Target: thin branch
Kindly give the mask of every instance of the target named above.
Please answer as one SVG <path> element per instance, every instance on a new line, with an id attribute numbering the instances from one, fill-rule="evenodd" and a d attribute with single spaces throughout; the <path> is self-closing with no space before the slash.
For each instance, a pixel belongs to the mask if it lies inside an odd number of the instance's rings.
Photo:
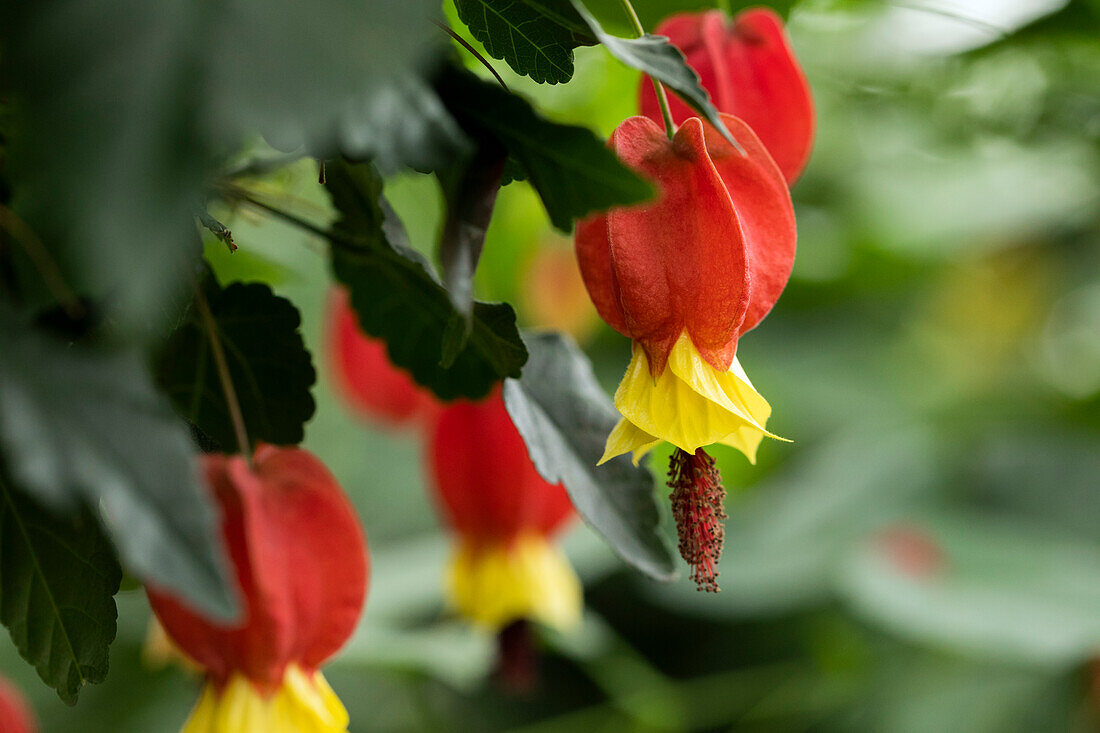
<path id="1" fill-rule="evenodd" d="M 247 461 L 251 461 L 251 448 L 239 402 L 219 335 L 216 323 L 200 284 L 193 281 L 195 300 L 212 349 L 212 354 L 224 394 L 240 452 Z"/>
<path id="2" fill-rule="evenodd" d="M 47 288 L 60 304 L 69 318 L 78 319 L 84 315 L 84 308 L 75 294 L 67 285 L 57 264 L 48 249 L 26 222 L 8 207 L 0 202 L 0 228 L 9 232 L 14 240 L 22 247 L 41 276 Z"/>
<path id="3" fill-rule="evenodd" d="M 305 157 L 303 153 L 296 152 L 262 158 L 252 159 L 224 172 L 221 176 L 227 179 L 242 177 L 255 177 L 262 176 L 298 161 Z"/>
<path id="4" fill-rule="evenodd" d="M 470 44 L 449 27 L 437 21 L 433 21 L 433 23 L 466 49 L 492 74 L 501 86 L 507 91 L 508 88 L 503 79 L 487 60 Z"/>
<path id="5" fill-rule="evenodd" d="M 271 205 L 255 197 L 252 193 L 241 187 L 231 184 L 222 184 L 217 187 L 219 192 L 228 200 L 245 203 L 253 207 L 268 213 L 289 223 L 327 240 L 333 240 L 332 233 L 296 215 Z"/>

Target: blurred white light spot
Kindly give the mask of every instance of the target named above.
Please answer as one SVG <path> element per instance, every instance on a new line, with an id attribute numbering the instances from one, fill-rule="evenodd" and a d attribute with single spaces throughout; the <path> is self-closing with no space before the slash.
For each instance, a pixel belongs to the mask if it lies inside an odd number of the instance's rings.
<path id="1" fill-rule="evenodd" d="M 908 55 L 944 55 L 962 52 L 988 44 L 1017 29 L 1064 7 L 1068 0 L 955 0 L 949 3 L 942 0 L 895 0 L 867 30 L 866 41 L 868 51 L 873 57 L 890 58 Z"/>

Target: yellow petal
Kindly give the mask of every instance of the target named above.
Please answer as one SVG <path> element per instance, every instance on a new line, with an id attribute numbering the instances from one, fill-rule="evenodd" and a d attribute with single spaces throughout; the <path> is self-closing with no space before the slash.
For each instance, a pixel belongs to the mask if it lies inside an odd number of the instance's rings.
<path id="1" fill-rule="evenodd" d="M 628 452 L 633 452 L 633 464 L 637 465 L 642 457 L 660 442 L 660 439 L 653 436 L 640 429 L 623 417 L 617 424 L 608 437 L 604 454 L 596 465 L 601 465 L 612 458 Z"/>
<path id="2" fill-rule="evenodd" d="M 532 534 L 519 537 L 510 544 L 504 543 L 475 545 L 467 542 L 460 546 L 449 568 L 448 586 L 451 601 L 459 613 L 477 624 L 496 630 L 518 620 L 531 619 L 562 630 L 568 630 L 579 622 L 582 609 L 582 591 L 580 582 L 563 554 L 544 537 Z"/>
<path id="3" fill-rule="evenodd" d="M 243 676 L 235 674 L 221 691 L 208 682 L 181 733 L 346 733 L 348 722 L 347 712 L 320 672 L 308 673 L 293 665 L 288 667 L 282 684 L 273 695 L 264 695 Z"/>
<path id="4" fill-rule="evenodd" d="M 736 358 L 728 371 L 718 371 L 702 358 L 685 332 L 680 336 L 669 355 L 668 367 L 656 380 L 652 377 L 644 351 L 636 345 L 630 365 L 615 395 L 615 403 L 628 425 L 619 424 L 609 437 L 603 460 L 642 447 L 648 450 L 654 441 L 665 440 L 689 453 L 712 443 L 722 443 L 739 449 L 754 462 L 757 447 L 764 436 L 775 437 L 764 428 L 771 411 L 767 401 L 756 392 Z"/>

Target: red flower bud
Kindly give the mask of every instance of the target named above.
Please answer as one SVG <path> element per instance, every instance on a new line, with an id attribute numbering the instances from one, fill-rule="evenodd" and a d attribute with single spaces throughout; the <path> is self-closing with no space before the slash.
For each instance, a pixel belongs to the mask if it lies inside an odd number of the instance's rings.
<path id="1" fill-rule="evenodd" d="M 430 439 L 430 456 L 432 476 L 440 503 L 449 525 L 464 537 L 480 542 L 511 541 L 523 532 L 532 532 L 542 536 L 553 536 L 574 513 L 570 499 L 562 486 L 548 484 L 535 469 L 523 440 L 507 412 L 499 388 L 489 398 L 477 403 L 461 401 L 442 409 Z"/>
<path id="2" fill-rule="evenodd" d="M 674 344 L 685 331 L 704 360 L 719 372 L 730 369 L 739 336 L 760 322 L 778 299 L 789 277 L 795 253 L 796 229 L 790 194 L 778 169 L 752 130 L 738 118 L 723 115 L 723 120 L 745 153 L 740 152 L 713 129 L 696 118 L 687 119 L 670 142 L 662 128 L 644 116 L 628 118 L 615 130 L 609 143 L 623 162 L 657 183 L 659 193 L 656 201 L 595 216 L 579 223 L 575 236 L 577 254 L 585 284 L 601 316 L 610 326 L 642 345 L 653 376 L 662 374 Z"/>
<path id="3" fill-rule="evenodd" d="M 0 733 L 34 733 L 38 730 L 33 713 L 20 690 L 4 678 L 0 678 Z"/>
<path id="4" fill-rule="evenodd" d="M 814 135 L 814 110 L 810 88 L 787 40 L 781 19 L 769 8 L 755 8 L 742 12 L 730 22 L 721 10 L 672 15 L 659 25 L 654 33 L 666 36 L 685 54 L 688 63 L 698 74 L 718 111 L 739 117 L 754 130 L 779 167 L 789 184 L 798 178 L 809 157 Z M 642 114 L 660 123 L 661 115 L 653 85 L 643 76 L 640 89 Z M 682 101 L 674 97 L 669 100 L 673 121 L 680 124 L 697 114 Z"/>
<path id="5" fill-rule="evenodd" d="M 282 716 L 289 709 L 296 715 L 314 715 L 314 707 L 330 714 L 316 730 L 343 730 L 347 717 L 318 672 L 319 667 L 345 643 L 357 624 L 365 598 L 369 569 L 365 541 L 355 511 L 337 483 L 317 458 L 302 449 L 259 446 L 250 467 L 242 456 L 203 455 L 206 478 L 221 510 L 221 530 L 239 588 L 244 620 L 236 625 L 215 624 L 166 593 L 149 588 L 149 600 L 164 629 L 183 653 L 203 668 L 211 684 L 185 731 L 221 730 L 211 723 L 228 708 L 252 710 L 251 730 L 274 730 L 275 724 L 290 725 Z"/>
<path id="6" fill-rule="evenodd" d="M 533 619 L 564 627 L 578 620 L 580 609 L 580 585 L 563 556 L 548 542 L 575 513 L 563 486 L 549 484 L 538 474 L 497 390 L 487 399 L 478 403 L 458 402 L 441 410 L 432 432 L 429 447 L 432 482 L 447 523 L 460 535 L 460 544 L 450 570 L 450 599 L 461 613 L 474 621 L 498 630 L 516 620 Z"/>
<path id="7" fill-rule="evenodd" d="M 327 323 L 327 348 L 332 373 L 340 392 L 356 412 L 367 418 L 391 426 L 405 425 L 417 421 L 429 421 L 439 405 L 431 393 L 417 385 L 408 373 L 395 366 L 390 360 L 385 343 L 363 333 L 345 291 L 339 288 L 329 297 Z"/>

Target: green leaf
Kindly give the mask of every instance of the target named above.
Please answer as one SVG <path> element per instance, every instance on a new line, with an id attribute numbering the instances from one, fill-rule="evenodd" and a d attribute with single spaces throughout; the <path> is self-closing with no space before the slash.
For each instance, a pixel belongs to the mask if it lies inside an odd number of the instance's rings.
<path id="1" fill-rule="evenodd" d="M 219 335 L 250 441 L 294 446 L 304 439 L 304 424 L 313 415 L 315 404 L 310 391 L 317 377 L 299 330 L 301 318 L 293 303 L 272 293 L 268 285 L 234 283 L 223 289 L 208 277 L 204 289 Z M 171 398 L 177 411 L 225 451 L 236 452 L 236 438 L 199 308 L 193 304 L 184 322 L 173 332 L 158 360 L 156 374 L 159 385 Z"/>
<path id="2" fill-rule="evenodd" d="M 559 333 L 533 335 L 526 339 L 531 357 L 521 379 L 505 381 L 503 395 L 508 412 L 527 445 L 529 454 L 542 477 L 550 483 L 563 483 L 579 513 L 624 561 L 659 581 L 672 579 L 676 573 L 674 561 L 658 529 L 659 519 L 652 474 L 644 467 L 636 466 L 624 455 L 597 467 L 608 435 L 620 417 L 596 380 L 589 362 L 572 341 Z"/>
<path id="3" fill-rule="evenodd" d="M 388 164 L 430 165 L 436 153 L 462 145 L 462 137 L 418 75 L 442 42 L 427 24 L 437 7 L 429 0 L 386 3 L 333 0 L 276 3 L 254 0 L 232 2 L 59 0 L 51 3 L 0 3 L 0 43 L 3 47 L 3 95 L 20 113 L 10 129 L 10 168 L 16 207 L 58 261 L 67 281 L 77 292 L 107 300 L 112 321 L 124 334 L 159 335 L 148 316 L 181 303 L 187 293 L 179 274 L 199 260 L 193 245 L 193 216 L 202 203 L 206 185 L 225 155 L 258 130 L 275 143 L 379 156 Z"/>
<path id="4" fill-rule="evenodd" d="M 537 82 L 559 83 L 570 81 L 574 72 L 573 49 L 580 45 L 588 45 L 594 42 L 584 22 L 567 0 L 455 0 L 455 6 L 460 18 L 469 28 L 474 37 L 482 43 L 488 53 L 495 58 L 505 60 L 516 73 L 528 76 Z"/>
<path id="5" fill-rule="evenodd" d="M 393 363 L 408 370 L 417 382 L 433 390 L 442 399 L 483 397 L 503 377 L 518 376 L 528 354 L 516 329 L 514 312 L 509 305 L 474 302 L 468 340 L 455 339 L 453 333 L 462 318 L 423 257 L 409 247 L 401 223 L 382 197 L 382 180 L 371 167 L 331 160 L 327 165 L 327 187 L 339 216 L 332 229 L 334 275 L 350 290 L 351 303 L 365 332 L 386 342 Z"/>
<path id="6" fill-rule="evenodd" d="M 57 510 L 72 510 L 82 504 L 101 509 L 111 538 L 128 568 L 145 580 L 170 590 L 213 617 L 228 619 L 236 613 L 236 601 L 228 583 L 218 539 L 215 513 L 198 479 L 192 446 L 185 426 L 153 388 L 141 358 L 135 354 L 100 351 L 65 344 L 29 328 L 0 305 L 0 455 L 15 486 Z"/>
<path id="7" fill-rule="evenodd" d="M 736 143 L 721 120 L 719 112 L 712 104 L 708 93 L 703 87 L 697 74 L 688 64 L 682 52 L 671 43 L 667 37 L 647 34 L 639 38 L 627 39 L 613 36 L 604 31 L 597 19 L 590 14 L 578 0 L 571 0 L 574 7 L 600 42 L 616 58 L 625 64 L 650 76 L 674 91 L 693 109 L 700 113 L 728 140 L 736 147 Z"/>
<path id="8" fill-rule="evenodd" d="M 527 180 L 527 176 L 526 172 L 520 164 L 513 158 L 509 157 L 505 161 L 502 177 L 501 185 L 504 186 L 516 181 L 522 181 Z"/>
<path id="9" fill-rule="evenodd" d="M 439 89 L 446 104 L 463 126 L 494 137 L 523 168 L 529 181 L 539 194 L 554 226 L 565 232 L 571 231 L 573 221 L 595 211 L 637 203 L 651 197 L 654 192 L 650 184 L 620 162 L 604 143 L 586 128 L 554 123 L 542 117 L 522 98 L 503 89 L 498 84 L 480 80 L 472 74 L 453 72 L 444 77 Z"/>
<path id="10" fill-rule="evenodd" d="M 318 158 L 324 158 L 338 150 L 343 155 L 353 160 L 370 162 L 384 172 L 389 174 L 407 166 L 423 173 L 438 170 L 470 154 L 471 144 L 448 112 L 434 89 L 417 74 L 406 73 L 380 84 L 372 93 L 356 100 L 340 125 L 335 147 L 325 137 L 311 147 Z"/>
<path id="11" fill-rule="evenodd" d="M 108 670 L 108 648 L 115 637 L 117 612 L 113 597 L 119 590 L 122 573 L 113 551 L 93 513 L 86 509 L 66 518 L 51 515 L 0 479 L 0 621 L 6 626 L 19 653 L 36 668 L 40 677 L 67 703 L 75 704 L 79 690 L 86 684 L 103 682 Z"/>

